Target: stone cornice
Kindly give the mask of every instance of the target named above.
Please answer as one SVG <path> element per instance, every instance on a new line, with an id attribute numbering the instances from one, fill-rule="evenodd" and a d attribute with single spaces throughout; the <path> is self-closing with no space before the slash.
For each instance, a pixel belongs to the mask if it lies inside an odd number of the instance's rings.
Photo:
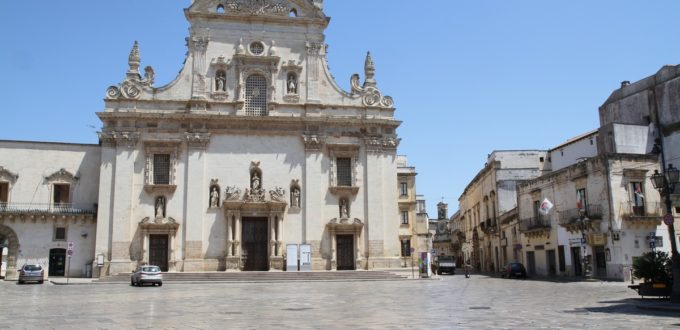
<path id="1" fill-rule="evenodd" d="M 210 142 L 211 134 L 209 133 L 195 133 L 186 132 L 184 135 L 186 141 L 189 149 L 205 149 Z"/>
<path id="2" fill-rule="evenodd" d="M 67 182 L 73 184 L 75 184 L 79 179 L 78 177 L 63 168 L 60 169 L 60 170 L 50 175 L 45 177 L 45 181 L 48 182 Z"/>
<path id="3" fill-rule="evenodd" d="M 0 180 L 10 181 L 8 182 L 15 183 L 18 179 L 19 175 L 12 172 L 2 166 L 0 166 Z"/>
<path id="4" fill-rule="evenodd" d="M 101 131 L 103 132 L 98 132 L 99 138 L 103 146 L 121 146 L 125 147 L 130 148 L 134 147 L 138 142 L 141 134 L 139 132 L 129 131 Z"/>

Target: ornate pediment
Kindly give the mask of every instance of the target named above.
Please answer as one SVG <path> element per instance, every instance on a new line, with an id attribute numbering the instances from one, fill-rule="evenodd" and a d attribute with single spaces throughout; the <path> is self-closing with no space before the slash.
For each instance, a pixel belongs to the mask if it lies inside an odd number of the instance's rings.
<path id="1" fill-rule="evenodd" d="M 10 171 L 2 166 L 0 166 L 0 181 L 8 181 L 14 183 L 15 183 L 19 176 L 16 174 Z"/>
<path id="2" fill-rule="evenodd" d="M 174 231 L 178 230 L 179 224 L 176 220 L 170 217 L 164 218 L 155 217 L 155 218 L 146 217 L 139 222 L 140 227 L 147 229 L 162 229 Z"/>
<path id="3" fill-rule="evenodd" d="M 73 174 L 63 168 L 58 171 L 44 178 L 48 182 L 65 182 L 69 183 L 74 184 L 80 179 Z"/>
<path id="4" fill-rule="evenodd" d="M 222 15 L 230 17 L 239 16 L 252 16 L 267 17 L 290 18 L 292 19 L 300 17 L 315 18 L 326 18 L 322 10 L 323 4 L 323 0 L 222 0 L 195 0 L 188 10 L 189 14 L 197 14 Z"/>

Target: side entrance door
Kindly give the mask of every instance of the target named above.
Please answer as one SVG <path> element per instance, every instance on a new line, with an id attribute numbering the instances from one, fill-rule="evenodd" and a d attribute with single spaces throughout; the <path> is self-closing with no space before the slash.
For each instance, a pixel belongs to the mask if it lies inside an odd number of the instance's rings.
<path id="1" fill-rule="evenodd" d="M 337 270 L 355 270 L 354 251 L 354 235 L 336 235 L 337 253 Z"/>
<path id="2" fill-rule="evenodd" d="M 582 259 L 581 252 L 582 249 L 579 247 L 573 247 L 571 248 L 572 256 L 572 262 L 574 269 L 574 276 L 583 276 L 581 263 Z"/>
<path id="3" fill-rule="evenodd" d="M 244 271 L 268 271 L 268 232 L 267 228 L 268 223 L 267 218 L 243 218 L 242 237 L 244 265 Z"/>
<path id="4" fill-rule="evenodd" d="M 65 276 L 66 256 L 66 249 L 56 248 L 50 250 L 49 255 L 49 261 L 48 276 Z"/>
<path id="5" fill-rule="evenodd" d="M 149 235 L 149 264 L 159 266 L 163 272 L 168 272 L 168 235 Z"/>
<path id="6" fill-rule="evenodd" d="M 552 250 L 546 250 L 546 256 L 548 268 L 548 274 L 552 276 L 552 275 L 556 275 L 557 271 L 557 269 L 556 254 L 554 249 L 550 249 Z"/>
<path id="7" fill-rule="evenodd" d="M 535 260 L 535 253 L 534 251 L 530 251 L 526 253 L 527 257 L 527 272 L 531 275 L 535 275 L 536 273 Z"/>
<path id="8" fill-rule="evenodd" d="M 603 246 L 596 246 L 595 249 L 595 256 L 596 276 L 599 277 L 606 278 L 607 276 L 606 261 L 606 256 L 605 251 Z"/>

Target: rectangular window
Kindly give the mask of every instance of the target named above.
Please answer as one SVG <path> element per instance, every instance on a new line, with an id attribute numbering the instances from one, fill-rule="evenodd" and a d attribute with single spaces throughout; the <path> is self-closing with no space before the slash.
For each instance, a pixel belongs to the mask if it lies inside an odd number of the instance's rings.
<path id="1" fill-rule="evenodd" d="M 534 218 L 538 220 L 542 219 L 541 218 L 540 208 L 541 202 L 537 200 L 533 202 L 533 206 Z"/>
<path id="2" fill-rule="evenodd" d="M 352 186 L 352 173 L 351 158 L 337 158 L 337 186 Z"/>
<path id="3" fill-rule="evenodd" d="M 153 173 L 154 180 L 153 183 L 156 184 L 170 184 L 170 154 L 154 154 Z"/>
<path id="4" fill-rule="evenodd" d="M 410 240 L 406 239 L 405 239 L 401 241 L 401 253 L 402 257 L 407 257 L 411 256 L 411 249 Z"/>
<path id="5" fill-rule="evenodd" d="M 8 203 L 8 198 L 9 192 L 8 194 L 9 187 L 9 183 L 7 182 L 0 182 L 0 204 L 4 204 Z"/>
<path id="6" fill-rule="evenodd" d="M 406 182 L 401 182 L 400 185 L 400 192 L 401 196 L 408 196 L 408 186 Z"/>
<path id="7" fill-rule="evenodd" d="M 401 214 L 401 224 L 408 224 L 409 222 L 409 212 L 407 211 L 402 211 Z"/>
<path id="8" fill-rule="evenodd" d="M 57 240 L 66 240 L 66 228 L 64 227 L 56 227 L 55 230 L 55 234 L 54 239 Z"/>
<path id="9" fill-rule="evenodd" d="M 54 184 L 53 189 L 53 201 L 54 205 L 60 205 L 67 204 L 71 201 L 69 200 L 70 196 L 70 185 L 68 184 Z"/>
<path id="10" fill-rule="evenodd" d="M 632 209 L 633 214 L 637 216 L 645 216 L 644 199 L 644 194 L 642 188 L 642 182 L 630 182 L 630 198 Z"/>

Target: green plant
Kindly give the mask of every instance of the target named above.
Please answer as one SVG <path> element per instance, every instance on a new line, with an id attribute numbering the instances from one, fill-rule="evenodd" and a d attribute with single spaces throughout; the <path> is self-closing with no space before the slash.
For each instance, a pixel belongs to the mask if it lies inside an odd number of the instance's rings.
<path id="1" fill-rule="evenodd" d="M 655 252 L 649 252 L 638 258 L 633 261 L 633 275 L 637 278 L 644 278 L 644 282 L 666 283 L 670 280 L 671 266 L 671 260 L 668 253 L 660 251 Z"/>

